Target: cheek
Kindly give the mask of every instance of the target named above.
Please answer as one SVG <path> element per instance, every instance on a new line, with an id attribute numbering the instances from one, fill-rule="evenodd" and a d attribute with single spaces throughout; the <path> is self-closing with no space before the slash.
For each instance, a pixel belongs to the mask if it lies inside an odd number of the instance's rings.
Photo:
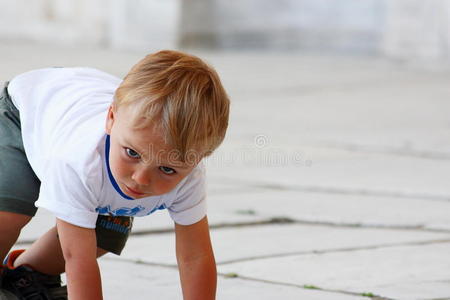
<path id="1" fill-rule="evenodd" d="M 116 151 L 111 151 L 110 156 L 110 165 L 111 171 L 114 177 L 117 178 L 121 178 L 126 177 L 128 173 L 127 166 L 123 161 L 120 154 Z"/>

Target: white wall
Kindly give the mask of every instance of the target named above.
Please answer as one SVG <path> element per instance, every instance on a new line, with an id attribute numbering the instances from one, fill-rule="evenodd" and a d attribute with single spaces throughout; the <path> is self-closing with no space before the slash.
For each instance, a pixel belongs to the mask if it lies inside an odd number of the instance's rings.
<path id="1" fill-rule="evenodd" d="M 0 0 L 0 39 L 27 40 L 54 43 L 71 44 L 98 45 L 123 49 L 148 49 L 171 48 L 176 47 L 178 35 L 180 5 L 178 0 L 31 0 Z"/>
<path id="2" fill-rule="evenodd" d="M 179 34 L 178 30 L 180 25 L 180 15 L 181 9 L 179 0 L 115 0 L 109 2 L 110 8 L 108 23 L 109 24 L 108 37 L 109 45 L 114 48 L 129 49 L 141 49 L 154 50 L 170 48 L 176 48 L 178 44 Z"/>
<path id="3" fill-rule="evenodd" d="M 276 1 L 268 0 L 218 0 L 216 9 L 219 22 L 218 30 L 222 47 L 235 47 L 241 44 L 245 46 L 262 46 L 270 48 L 280 48 L 293 49 L 297 48 L 329 51 L 376 52 L 381 38 L 384 8 L 384 1 L 376 0 L 280 0 Z"/>
<path id="4" fill-rule="evenodd" d="M 121 49 L 147 49 L 176 48 L 180 46 L 203 46 L 224 49 L 243 49 L 247 48 L 263 50 L 272 49 L 307 50 L 317 52 L 327 52 L 351 54 L 368 54 L 381 55 L 405 60 L 440 61 L 450 62 L 450 0 L 249 0 L 24 0 L 0 0 L 0 40 L 29 40 L 53 43 L 96 45 Z"/>
<path id="5" fill-rule="evenodd" d="M 73 44 L 79 43 L 98 44 L 102 42 L 105 36 L 106 22 L 106 15 L 104 9 L 109 0 L 97 0 L 93 1 L 85 0 L 16 0 L 12 1 L 6 0 L 0 0 L 0 36 L 2 39 L 27 40 Z"/>
<path id="6" fill-rule="evenodd" d="M 446 0 L 431 0 L 423 1 L 417 0 L 413 1 L 409 0 L 391 0 L 386 2 L 386 22 L 382 47 L 383 53 L 390 57 L 405 60 L 419 59 L 420 60 L 434 60 L 449 61 L 450 57 L 450 1 Z"/>

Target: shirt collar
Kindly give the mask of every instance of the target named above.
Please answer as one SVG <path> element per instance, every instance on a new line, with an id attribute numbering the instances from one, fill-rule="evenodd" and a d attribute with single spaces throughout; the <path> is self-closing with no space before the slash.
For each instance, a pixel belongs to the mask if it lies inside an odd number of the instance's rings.
<path id="1" fill-rule="evenodd" d="M 132 198 L 123 193 L 119 186 L 118 185 L 113 175 L 112 174 L 110 167 L 109 159 L 110 145 L 110 135 L 107 134 L 106 137 L 105 147 L 105 151 L 106 165 L 109 179 L 115 190 L 124 198 L 128 200 L 134 200 L 134 198 Z"/>

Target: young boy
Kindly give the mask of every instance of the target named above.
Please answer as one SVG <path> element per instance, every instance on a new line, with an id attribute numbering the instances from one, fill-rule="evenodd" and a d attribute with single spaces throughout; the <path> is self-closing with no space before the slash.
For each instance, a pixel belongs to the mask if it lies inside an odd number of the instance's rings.
<path id="1" fill-rule="evenodd" d="M 51 68 L 32 71 L 16 76 L 5 87 L 0 99 L 0 224 L 0 257 L 4 257 L 17 239 L 21 230 L 41 206 L 56 215 L 56 225 L 26 250 L 13 251 L 6 257 L 2 272 L 3 289 L 10 291 L 20 299 L 61 299 L 51 293 L 52 288 L 59 286 L 59 274 L 66 272 L 68 295 L 71 300 L 102 299 L 100 273 L 96 258 L 108 252 L 118 254 L 122 251 L 132 225 L 133 217 L 148 215 L 159 209 L 167 209 L 175 224 L 177 258 L 184 300 L 214 299 L 216 288 L 216 267 L 209 235 L 205 199 L 205 171 L 201 160 L 212 153 L 222 142 L 228 125 L 229 100 L 216 72 L 197 57 L 174 51 L 163 51 L 147 56 L 132 68 L 123 80 L 91 68 Z"/>

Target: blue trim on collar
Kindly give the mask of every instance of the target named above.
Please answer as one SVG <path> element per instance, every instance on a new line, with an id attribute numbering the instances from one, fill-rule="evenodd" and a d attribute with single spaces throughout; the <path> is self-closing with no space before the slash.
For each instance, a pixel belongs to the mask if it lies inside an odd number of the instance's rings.
<path id="1" fill-rule="evenodd" d="M 110 169 L 109 159 L 110 145 L 110 135 L 107 134 L 106 136 L 105 149 L 106 165 L 108 173 L 109 178 L 111 183 L 117 192 L 124 198 L 128 200 L 134 200 L 134 198 L 132 198 L 123 193 L 115 180 Z"/>

